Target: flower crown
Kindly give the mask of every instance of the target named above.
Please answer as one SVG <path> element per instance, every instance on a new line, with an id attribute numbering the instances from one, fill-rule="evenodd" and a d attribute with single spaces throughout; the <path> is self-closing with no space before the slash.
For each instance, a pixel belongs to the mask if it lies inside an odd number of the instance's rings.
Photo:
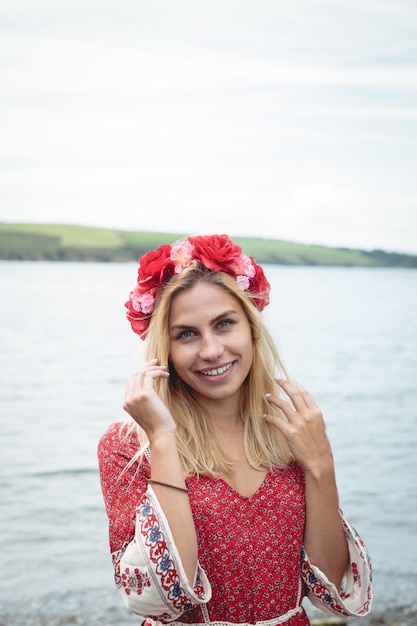
<path id="1" fill-rule="evenodd" d="M 227 235 L 202 236 L 188 237 L 186 241 L 181 241 L 172 245 L 166 244 L 142 256 L 139 261 L 138 278 L 137 283 L 125 305 L 128 310 L 126 314 L 134 332 L 144 339 L 147 333 L 151 318 L 157 293 L 161 286 L 167 283 L 171 277 L 182 272 L 187 267 L 193 264 L 200 264 L 210 270 L 223 272 L 235 277 L 238 287 L 253 294 L 252 302 L 260 312 L 269 304 L 269 296 L 270 286 L 261 267 L 257 264 L 253 258 L 242 253 L 241 248 L 230 240 Z"/>

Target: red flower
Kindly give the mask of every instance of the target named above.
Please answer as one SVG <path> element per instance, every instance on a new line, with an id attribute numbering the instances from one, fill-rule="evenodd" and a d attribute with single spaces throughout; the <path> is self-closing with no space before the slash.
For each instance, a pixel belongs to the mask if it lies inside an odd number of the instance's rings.
<path id="1" fill-rule="evenodd" d="M 212 236 L 197 236 L 188 238 L 189 242 L 195 247 L 194 253 L 194 257 L 202 263 L 207 268 L 214 271 L 222 271 L 233 275 L 235 266 L 239 264 L 242 253 L 241 248 L 232 242 L 227 235 L 214 235 Z"/>
<path id="2" fill-rule="evenodd" d="M 269 295 L 270 289 L 270 285 L 265 275 L 261 266 L 257 265 L 253 259 L 252 259 L 255 270 L 255 275 L 251 282 L 251 290 L 254 294 L 253 302 L 257 309 L 261 311 L 269 304 L 270 300 Z"/>
<path id="3" fill-rule="evenodd" d="M 174 274 L 175 263 L 170 259 L 171 247 L 169 244 L 164 244 L 157 249 L 149 252 L 142 256 L 139 261 L 140 264 L 138 272 L 138 284 L 141 289 L 148 291 L 157 290 L 168 278 Z"/>

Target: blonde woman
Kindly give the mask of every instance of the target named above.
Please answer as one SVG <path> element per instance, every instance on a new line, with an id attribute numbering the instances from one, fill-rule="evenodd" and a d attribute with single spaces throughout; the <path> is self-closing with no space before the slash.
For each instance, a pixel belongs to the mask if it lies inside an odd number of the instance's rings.
<path id="1" fill-rule="evenodd" d="M 304 626 L 310 623 L 301 602 L 306 595 L 318 607 L 331 614 L 361 616 L 369 612 L 372 598 L 371 567 L 365 546 L 340 512 L 333 460 L 321 412 L 308 392 L 288 378 L 260 314 L 269 301 L 269 285 L 261 267 L 225 235 L 191 237 L 177 244 L 163 246 L 141 257 L 137 282 L 125 307 L 133 330 L 146 342 L 146 361 L 127 383 L 124 406 L 132 421 L 112 424 L 100 441 L 98 453 L 102 488 L 110 525 L 110 543 L 117 587 L 126 605 L 148 624 L 169 623 L 196 624 L 211 623 Z"/>

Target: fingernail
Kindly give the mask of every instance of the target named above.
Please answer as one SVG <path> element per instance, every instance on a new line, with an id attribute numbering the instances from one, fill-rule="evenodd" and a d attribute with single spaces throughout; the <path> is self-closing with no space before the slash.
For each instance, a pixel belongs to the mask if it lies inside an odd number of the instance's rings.
<path id="1" fill-rule="evenodd" d="M 272 394 L 270 393 L 266 393 L 265 396 L 266 399 L 270 398 Z"/>

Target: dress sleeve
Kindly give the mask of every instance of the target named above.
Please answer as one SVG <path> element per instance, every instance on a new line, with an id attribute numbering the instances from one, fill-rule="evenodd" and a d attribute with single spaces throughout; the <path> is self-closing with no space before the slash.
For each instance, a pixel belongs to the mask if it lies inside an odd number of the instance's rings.
<path id="1" fill-rule="evenodd" d="M 358 534 L 340 512 L 344 530 L 347 539 L 350 559 L 349 565 L 345 573 L 339 590 L 331 583 L 320 569 L 310 563 L 308 556 L 303 549 L 301 567 L 302 577 L 308 589 L 308 597 L 314 606 L 332 615 L 355 616 L 363 616 L 370 612 L 373 594 L 372 587 L 372 568 L 370 560 L 365 544 Z"/>
<path id="2" fill-rule="evenodd" d="M 147 458 L 126 468 L 134 453 L 138 450 L 139 442 L 127 441 L 121 434 L 123 424 L 113 424 L 102 437 L 98 446 L 98 455 L 101 485 L 109 522 L 109 539 L 115 577 L 116 586 L 125 604 L 129 609 L 143 617 L 165 622 L 173 621 L 196 605 L 208 602 L 211 596 L 211 587 L 204 572 L 198 564 L 193 586 L 189 584 L 164 513 L 148 480 L 150 476 L 150 467 Z"/>

